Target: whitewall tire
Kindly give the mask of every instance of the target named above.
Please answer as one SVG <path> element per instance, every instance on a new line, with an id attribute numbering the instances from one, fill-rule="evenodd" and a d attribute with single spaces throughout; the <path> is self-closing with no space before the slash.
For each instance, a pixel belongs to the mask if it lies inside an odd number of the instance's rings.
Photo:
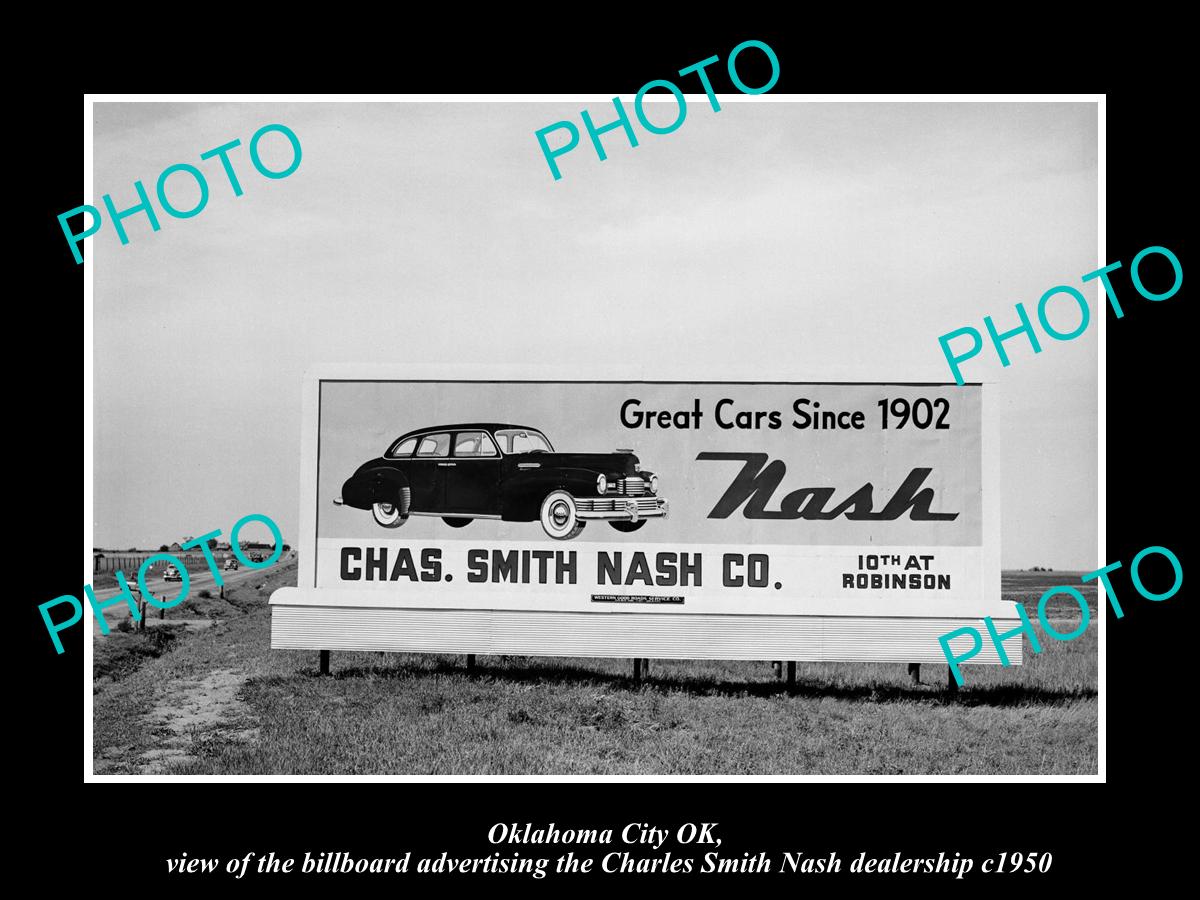
<path id="1" fill-rule="evenodd" d="M 540 520 L 547 535 L 556 540 L 570 540 L 582 531 L 585 523 L 578 518 L 576 505 L 573 497 L 566 491 L 556 490 L 546 497 L 541 507 Z"/>
<path id="2" fill-rule="evenodd" d="M 408 517 L 402 514 L 399 508 L 396 504 L 377 502 L 372 505 L 372 514 L 375 520 L 380 526 L 393 529 L 399 527 L 405 523 Z"/>

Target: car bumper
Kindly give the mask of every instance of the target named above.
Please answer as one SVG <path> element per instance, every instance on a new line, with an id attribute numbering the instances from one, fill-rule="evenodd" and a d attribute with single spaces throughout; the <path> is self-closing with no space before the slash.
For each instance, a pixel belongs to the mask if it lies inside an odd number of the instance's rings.
<path id="1" fill-rule="evenodd" d="M 584 520 L 597 519 L 635 522 L 647 518 L 662 518 L 668 516 L 668 500 L 652 496 L 630 497 L 615 495 L 610 497 L 606 496 L 582 498 L 574 497 L 577 517 Z"/>

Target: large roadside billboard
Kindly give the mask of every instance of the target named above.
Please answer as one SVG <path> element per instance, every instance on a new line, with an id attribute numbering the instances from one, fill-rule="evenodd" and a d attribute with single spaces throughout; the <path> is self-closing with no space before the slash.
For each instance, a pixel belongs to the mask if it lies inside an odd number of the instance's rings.
<path id="1" fill-rule="evenodd" d="M 1016 624 L 1013 609 L 1000 601 L 998 508 L 981 385 L 856 383 L 451 379 L 357 377 L 344 369 L 311 375 L 306 385 L 300 584 L 272 597 L 274 647 L 656 657 L 944 660 L 937 635 L 988 616 Z M 999 661 L 989 646 L 975 662 Z"/>

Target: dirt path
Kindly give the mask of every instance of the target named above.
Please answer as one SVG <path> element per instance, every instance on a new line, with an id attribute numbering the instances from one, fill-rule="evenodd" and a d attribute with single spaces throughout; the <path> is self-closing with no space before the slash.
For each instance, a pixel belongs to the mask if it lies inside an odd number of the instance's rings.
<path id="1" fill-rule="evenodd" d="M 137 774 L 167 774 L 171 765 L 193 759 L 191 752 L 199 742 L 241 742 L 253 740 L 257 733 L 256 720 L 238 695 L 247 675 L 230 668 L 219 668 L 200 678 L 173 680 L 169 691 L 157 689 L 151 710 L 141 718 L 146 732 L 159 738 L 156 747 L 142 752 L 131 764 Z M 129 748 L 113 747 L 104 749 L 94 760 L 94 773 L 103 775 L 118 764 L 131 765 L 125 754 Z"/>
<path id="2" fill-rule="evenodd" d="M 158 696 L 152 711 L 146 718 L 146 726 L 155 733 L 165 735 L 160 747 L 142 754 L 140 774 L 165 774 L 171 764 L 192 759 L 190 752 L 196 741 L 214 740 L 239 742 L 252 740 L 258 734 L 254 719 L 246 705 L 237 697 L 246 676 L 232 669 L 223 668 L 215 670 L 199 680 L 190 680 L 176 683 L 170 696 Z"/>

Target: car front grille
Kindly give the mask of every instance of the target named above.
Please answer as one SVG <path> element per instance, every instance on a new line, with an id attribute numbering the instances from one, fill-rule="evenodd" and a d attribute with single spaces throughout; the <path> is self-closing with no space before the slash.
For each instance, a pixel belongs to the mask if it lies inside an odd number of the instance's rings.
<path id="1" fill-rule="evenodd" d="M 645 479 L 636 476 L 619 479 L 616 483 L 616 493 L 626 496 L 641 496 L 649 493 L 649 487 Z"/>
<path id="2" fill-rule="evenodd" d="M 578 510 L 585 512 L 624 512 L 629 508 L 630 500 L 623 498 L 614 498 L 601 497 L 597 498 L 576 498 L 575 502 Z M 637 498 L 634 502 L 639 512 L 646 512 L 658 510 L 658 502 L 655 497 Z"/>

